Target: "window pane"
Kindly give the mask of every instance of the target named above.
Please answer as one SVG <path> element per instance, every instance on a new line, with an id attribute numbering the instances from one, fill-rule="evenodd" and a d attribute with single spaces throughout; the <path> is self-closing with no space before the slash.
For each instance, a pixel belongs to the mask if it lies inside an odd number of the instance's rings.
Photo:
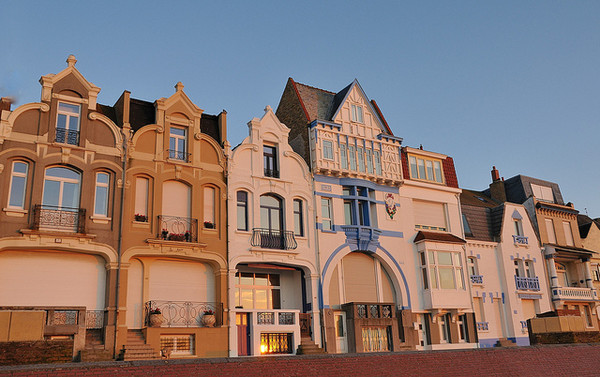
<path id="1" fill-rule="evenodd" d="M 170 132 L 172 135 L 181 136 L 185 136 L 185 130 L 181 128 L 172 127 L 170 130 L 172 131 Z"/>
<path id="2" fill-rule="evenodd" d="M 66 207 L 77 208 L 79 207 L 79 184 L 70 183 L 65 181 L 63 188 L 62 203 L 62 207 Z"/>
<path id="3" fill-rule="evenodd" d="M 256 273 L 255 276 L 255 282 L 254 284 L 258 286 L 267 286 L 268 278 L 267 280 L 268 276 L 267 274 Z"/>
<path id="4" fill-rule="evenodd" d="M 366 160 L 367 168 L 367 172 L 372 174 L 373 172 L 373 164 L 372 151 L 369 149 L 366 150 L 366 155 L 367 159 Z"/>
<path id="5" fill-rule="evenodd" d="M 267 297 L 267 291 L 265 288 L 264 290 L 260 289 L 256 289 L 255 292 L 255 309 L 266 309 L 268 308 Z"/>
<path id="6" fill-rule="evenodd" d="M 248 230 L 247 227 L 246 209 L 245 204 L 243 205 L 238 204 L 237 211 L 237 229 L 240 230 Z"/>
<path id="7" fill-rule="evenodd" d="M 452 265 L 452 253 L 450 252 L 438 252 L 438 264 L 441 265 Z"/>
<path id="8" fill-rule="evenodd" d="M 439 161 L 434 161 L 435 179 L 438 182 L 442 183 L 443 181 L 442 176 L 442 172 L 441 165 Z"/>
<path id="9" fill-rule="evenodd" d="M 79 105 L 76 105 L 60 102 L 59 101 L 58 110 L 62 112 L 66 112 L 75 114 L 79 114 Z"/>
<path id="10" fill-rule="evenodd" d="M 254 283 L 254 274 L 252 273 L 245 273 L 245 272 L 241 274 L 240 280 L 240 284 L 243 285 L 253 285 Z"/>
<path id="11" fill-rule="evenodd" d="M 439 269 L 440 285 L 442 289 L 452 289 L 456 288 L 454 276 L 454 269 L 450 267 L 439 267 Z"/>
<path id="12" fill-rule="evenodd" d="M 57 206 L 59 205 L 60 182 L 56 181 L 46 180 L 44 185 L 43 202 L 44 205 Z"/>
<path id="13" fill-rule="evenodd" d="M 78 130 L 79 118 L 75 116 L 70 116 L 69 119 L 69 125 L 68 129 L 74 131 Z"/>
<path id="14" fill-rule="evenodd" d="M 149 179 L 141 177 L 137 177 L 136 180 L 136 187 L 135 210 L 135 214 L 147 216 L 148 214 L 148 201 Z"/>
<path id="15" fill-rule="evenodd" d="M 24 206 L 25 189 L 26 177 L 14 176 L 12 178 L 12 183 L 10 191 L 9 207 L 14 207 L 23 208 Z"/>
<path id="16" fill-rule="evenodd" d="M 343 169 L 348 169 L 348 158 L 347 156 L 346 145 L 341 143 L 340 148 L 341 164 Z"/>
<path id="17" fill-rule="evenodd" d="M 421 269 L 422 273 L 423 283 L 424 289 L 428 289 L 427 269 L 426 268 L 422 268 L 424 269 Z"/>
<path id="18" fill-rule="evenodd" d="M 109 182 L 109 175 L 105 173 L 98 173 L 97 176 L 97 182 L 100 183 L 108 184 Z"/>
<path id="19" fill-rule="evenodd" d="M 434 179 L 433 169 L 433 165 L 432 161 L 426 160 L 426 161 L 427 179 L 432 180 Z"/>
<path id="20" fill-rule="evenodd" d="M 356 170 L 356 149 L 354 145 L 350 145 L 352 146 L 349 146 L 349 152 L 350 166 L 350 170 Z"/>
<path id="21" fill-rule="evenodd" d="M 420 159 L 417 160 L 419 174 L 418 178 L 422 179 L 426 179 L 426 175 L 425 168 L 424 160 Z"/>
<path id="22" fill-rule="evenodd" d="M 16 173 L 21 173 L 26 174 L 27 172 L 28 165 L 26 163 L 20 162 L 14 162 L 13 167 L 13 171 Z"/>
<path id="23" fill-rule="evenodd" d="M 374 153 L 375 163 L 375 171 L 377 175 L 381 175 L 382 174 L 381 167 L 380 153 L 379 151 L 375 151 Z"/>
<path id="24" fill-rule="evenodd" d="M 363 150 L 364 149 L 360 147 L 358 148 L 357 149 L 357 154 L 358 158 L 359 170 L 361 172 L 365 172 L 364 154 Z"/>
<path id="25" fill-rule="evenodd" d="M 348 225 L 353 225 L 353 220 L 352 222 L 353 217 L 352 212 L 352 203 L 349 201 L 344 201 L 344 208 L 345 224 Z"/>
<path id="26" fill-rule="evenodd" d="M 96 186 L 96 196 L 94 214 L 99 215 L 107 216 L 108 200 L 108 187 Z"/>
<path id="27" fill-rule="evenodd" d="M 207 221 L 215 224 L 215 192 L 216 190 L 212 187 L 204 187 L 204 217 L 203 221 Z"/>
<path id="28" fill-rule="evenodd" d="M 280 276 L 277 274 L 270 274 L 269 277 L 269 285 L 274 286 L 280 286 Z"/>
<path id="29" fill-rule="evenodd" d="M 57 167 L 53 167 L 55 168 L 50 168 L 46 170 L 46 176 L 56 177 L 63 178 L 71 179 L 79 181 L 79 174 L 76 172 L 72 170 L 65 168 Z"/>
<path id="30" fill-rule="evenodd" d="M 271 293 L 272 295 L 271 299 L 272 305 L 272 309 L 281 309 L 280 290 L 278 289 L 272 289 Z"/>
<path id="31" fill-rule="evenodd" d="M 431 284 L 431 288 L 438 288 L 437 275 L 436 271 L 436 267 L 432 266 L 430 266 L 430 274 Z"/>
<path id="32" fill-rule="evenodd" d="M 411 177 L 416 178 L 418 178 L 417 165 L 416 158 L 412 156 L 410 158 L 410 171 Z"/>
<path id="33" fill-rule="evenodd" d="M 241 306 L 246 309 L 250 309 L 254 308 L 253 295 L 253 290 L 251 289 L 241 289 Z"/>

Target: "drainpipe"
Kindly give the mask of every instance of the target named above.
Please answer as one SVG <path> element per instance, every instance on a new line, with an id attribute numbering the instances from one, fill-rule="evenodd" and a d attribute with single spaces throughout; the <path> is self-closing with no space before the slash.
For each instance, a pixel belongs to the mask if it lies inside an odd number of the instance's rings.
<path id="1" fill-rule="evenodd" d="M 315 222 L 314 233 L 315 261 L 318 277 L 316 297 L 317 297 L 317 302 L 313 304 L 313 313 L 315 304 L 319 311 L 321 347 L 325 350 L 325 338 L 324 340 L 325 333 L 323 309 L 321 306 L 322 298 L 322 293 L 321 295 L 322 288 L 319 245 L 319 231 L 316 226 L 320 211 L 320 206 L 317 205 L 318 202 L 316 196 L 316 185 L 313 173 L 309 166 L 309 173 L 311 180 L 314 213 L 313 214 L 313 218 Z"/>
<path id="2" fill-rule="evenodd" d="M 124 119 L 122 132 L 123 136 L 123 145 L 122 174 L 121 178 L 122 182 L 119 212 L 119 226 L 118 231 L 117 254 L 118 258 L 115 293 L 115 325 L 113 351 L 113 357 L 116 358 L 117 354 L 117 339 L 118 331 L 120 280 L 122 260 L 123 219 L 124 215 L 124 199 L 126 182 L 127 150 L 128 137 L 131 131 L 129 120 L 129 113 L 130 93 L 127 91 L 124 92 L 123 117 Z"/>

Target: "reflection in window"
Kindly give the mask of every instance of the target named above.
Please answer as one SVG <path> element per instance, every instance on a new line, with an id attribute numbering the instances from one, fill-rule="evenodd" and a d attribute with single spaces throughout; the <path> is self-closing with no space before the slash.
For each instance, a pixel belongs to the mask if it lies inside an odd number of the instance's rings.
<path id="1" fill-rule="evenodd" d="M 24 209 L 25 199 L 25 195 L 27 184 L 28 164 L 22 161 L 14 161 L 13 166 L 11 177 L 9 200 L 8 207 L 13 208 Z"/>
<path id="2" fill-rule="evenodd" d="M 77 172 L 67 168 L 60 167 L 46 168 L 44 183 L 42 204 L 45 206 L 49 206 L 74 209 L 79 208 L 80 190 L 80 174 Z"/>
<path id="3" fill-rule="evenodd" d="M 443 251 L 430 251 L 427 252 L 427 265 L 429 270 L 429 274 L 423 272 L 424 286 L 426 290 L 428 286 L 432 289 L 440 288 L 443 289 L 465 289 L 463 271 L 463 265 L 460 253 Z M 422 253 L 421 258 L 422 270 L 425 263 L 425 253 Z M 428 274 L 429 282 L 425 281 Z"/>
<path id="4" fill-rule="evenodd" d="M 248 193 L 244 191 L 237 191 L 237 230 L 248 231 Z"/>
<path id="5" fill-rule="evenodd" d="M 149 187 L 149 179 L 144 177 L 136 177 L 136 186 L 135 209 L 135 217 L 136 221 L 147 222 L 148 220 L 148 209 Z"/>
<path id="6" fill-rule="evenodd" d="M 107 217 L 108 215 L 109 184 L 109 174 L 104 172 L 96 173 L 95 203 L 94 210 L 94 215 Z"/>
<path id="7" fill-rule="evenodd" d="M 325 230 L 332 230 L 332 214 L 331 199 L 329 198 L 321 198 L 321 215 L 322 229 Z"/>
<path id="8" fill-rule="evenodd" d="M 188 159 L 187 155 L 186 140 L 186 129 L 178 127 L 171 127 L 170 130 L 169 153 L 169 158 L 178 160 L 187 161 Z"/>
<path id="9" fill-rule="evenodd" d="M 71 104 L 62 102 L 59 102 L 57 112 L 56 137 L 56 141 L 60 143 L 65 143 L 75 145 L 79 145 L 79 129 L 80 105 Z"/>
<path id="10" fill-rule="evenodd" d="M 246 309 L 281 309 L 280 286 L 280 276 L 277 274 L 262 273 L 244 272 L 237 272 L 235 283 L 235 299 L 236 307 L 240 307 Z"/>
<path id="11" fill-rule="evenodd" d="M 294 207 L 294 234 L 298 236 L 304 236 L 303 211 L 303 204 L 302 200 L 298 199 L 294 199 L 293 203 Z"/>

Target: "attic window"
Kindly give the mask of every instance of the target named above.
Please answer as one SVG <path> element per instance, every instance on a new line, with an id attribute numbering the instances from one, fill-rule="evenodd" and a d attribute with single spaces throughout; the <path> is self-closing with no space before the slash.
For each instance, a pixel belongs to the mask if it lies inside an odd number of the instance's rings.
<path id="1" fill-rule="evenodd" d="M 462 216 L 464 232 L 465 236 L 469 236 L 472 237 L 473 235 L 472 231 L 468 222 L 467 217 L 463 214 Z"/>
<path id="2" fill-rule="evenodd" d="M 79 133 L 80 105 L 67 103 L 63 102 L 59 102 L 58 104 L 56 130 L 56 142 L 74 145 L 79 145 Z"/>
<path id="3" fill-rule="evenodd" d="M 554 202 L 554 198 L 553 194 L 552 189 L 551 187 L 542 186 L 534 184 L 531 184 L 532 192 L 536 199 L 553 203 Z"/>
<path id="4" fill-rule="evenodd" d="M 487 200 L 479 196 L 476 196 L 477 199 L 483 202 L 487 202 Z"/>
<path id="5" fill-rule="evenodd" d="M 363 117 L 363 109 L 361 106 L 352 104 L 354 105 L 351 105 L 351 118 L 353 122 L 363 123 L 364 122 Z"/>

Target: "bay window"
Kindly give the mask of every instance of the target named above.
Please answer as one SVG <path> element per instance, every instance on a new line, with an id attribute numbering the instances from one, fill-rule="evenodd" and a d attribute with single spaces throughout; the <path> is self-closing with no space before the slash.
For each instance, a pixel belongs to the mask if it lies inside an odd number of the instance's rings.
<path id="1" fill-rule="evenodd" d="M 465 289 L 462 259 L 460 253 L 445 251 L 430 251 L 420 253 L 422 276 L 424 289 Z"/>

